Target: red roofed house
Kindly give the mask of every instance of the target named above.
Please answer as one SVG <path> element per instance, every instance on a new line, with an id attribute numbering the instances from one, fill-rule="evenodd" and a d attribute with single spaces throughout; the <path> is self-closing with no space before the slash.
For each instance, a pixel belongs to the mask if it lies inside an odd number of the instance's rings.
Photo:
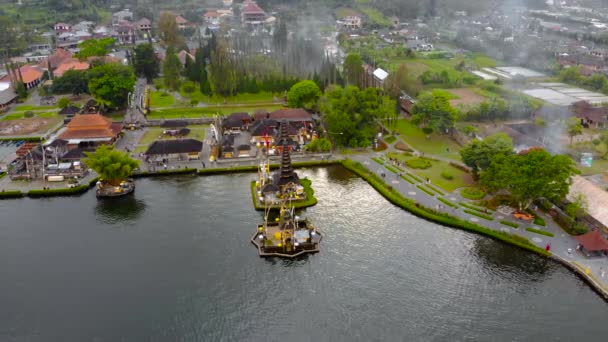
<path id="1" fill-rule="evenodd" d="M 600 256 L 603 254 L 608 253 L 608 240 L 606 240 L 598 230 L 594 230 L 582 235 L 575 237 L 582 247 L 582 251 L 588 256 Z"/>
<path id="2" fill-rule="evenodd" d="M 122 124 L 114 123 L 110 119 L 98 114 L 81 114 L 73 117 L 67 126 L 65 131 L 58 136 L 58 139 L 68 140 L 68 149 L 76 148 L 83 145 L 94 146 L 105 144 L 111 144 L 116 141 L 122 129 Z"/>
<path id="3" fill-rule="evenodd" d="M 135 23 L 136 29 L 142 31 L 148 31 L 148 33 L 151 29 L 151 21 L 148 19 L 144 17 L 145 18 L 142 18 Z"/>
<path id="4" fill-rule="evenodd" d="M 191 53 L 190 53 L 184 50 L 181 50 L 178 54 L 178 58 L 183 66 L 187 65 L 186 64 L 187 57 L 190 57 L 194 62 L 195 58 Z"/>
<path id="5" fill-rule="evenodd" d="M 287 108 L 285 109 L 281 109 L 271 113 L 270 114 L 269 118 L 275 120 L 279 122 L 285 120 L 289 122 L 295 121 L 302 122 L 313 122 L 312 114 L 301 108 Z"/>
<path id="6" fill-rule="evenodd" d="M 203 16 L 203 20 L 207 23 L 213 25 L 219 25 L 220 21 L 220 14 L 217 10 L 213 9 L 209 9 Z"/>
<path id="7" fill-rule="evenodd" d="M 598 128 L 602 128 L 608 126 L 608 106 L 601 106 L 597 107 L 593 105 L 586 101 L 579 101 L 572 105 L 573 110 L 577 117 L 583 120 L 583 124 L 588 125 L 592 125 Z"/>
<path id="8" fill-rule="evenodd" d="M 263 23 L 266 18 L 266 14 L 256 2 L 252 0 L 245 0 L 242 5 L 241 13 L 242 13 L 242 24 L 258 25 Z"/>
<path id="9" fill-rule="evenodd" d="M 76 59 L 72 59 L 64 62 L 57 67 L 53 73 L 54 76 L 59 77 L 63 76 L 64 73 L 69 70 L 75 70 L 80 71 L 87 70 L 91 67 L 89 63 L 80 61 Z"/>
<path id="10" fill-rule="evenodd" d="M 55 69 L 62 63 L 67 60 L 72 59 L 73 55 L 72 53 L 62 48 L 57 48 L 53 53 L 46 58 L 47 59 L 42 61 L 37 65 L 40 67 L 48 70 L 49 64 L 50 64 L 51 69 Z"/>
<path id="11" fill-rule="evenodd" d="M 30 89 L 40 84 L 42 80 L 44 73 L 43 69 L 37 66 L 26 65 L 14 70 L 14 74 L 17 80 L 21 80 L 23 83 L 26 89 Z M 0 80 L 0 82 L 11 82 L 11 78 L 8 74 Z"/>
<path id="12" fill-rule="evenodd" d="M 183 30 L 190 26 L 192 26 L 191 25 L 188 20 L 187 20 L 183 17 L 181 15 L 177 15 L 175 18 L 178 29 Z"/>

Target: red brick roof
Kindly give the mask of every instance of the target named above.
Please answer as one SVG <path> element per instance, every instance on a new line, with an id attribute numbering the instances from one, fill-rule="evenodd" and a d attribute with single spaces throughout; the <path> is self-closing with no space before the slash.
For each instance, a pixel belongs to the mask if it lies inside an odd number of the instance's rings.
<path id="1" fill-rule="evenodd" d="M 242 12 L 246 14 L 264 14 L 265 12 L 258 6 L 256 2 L 252 1 L 246 1 L 243 3 L 243 7 Z"/>
<path id="2" fill-rule="evenodd" d="M 54 76 L 61 77 L 66 71 L 71 70 L 85 70 L 89 69 L 90 65 L 90 64 L 86 62 L 82 62 L 76 59 L 73 59 L 66 61 L 59 65 L 55 71 L 53 73 Z"/>
<path id="3" fill-rule="evenodd" d="M 595 230 L 579 236 L 574 238 L 588 251 L 594 252 L 595 251 L 608 251 L 608 241 L 603 237 L 599 231 Z"/>
<path id="4" fill-rule="evenodd" d="M 54 53 L 49 56 L 44 60 L 42 61 L 37 65 L 43 68 L 48 68 L 48 62 L 50 62 L 51 66 L 53 69 L 58 67 L 64 61 L 72 58 L 72 53 L 62 48 L 57 48 Z"/>
<path id="5" fill-rule="evenodd" d="M 34 66 L 24 66 L 20 68 L 19 69 L 24 83 L 26 84 L 41 79 L 43 75 L 43 71 L 39 68 Z"/>
<path id="6" fill-rule="evenodd" d="M 284 119 L 288 120 L 297 121 L 312 121 L 312 115 L 305 110 L 300 108 L 286 108 L 288 109 L 283 109 L 275 111 L 270 114 L 270 119 L 273 119 L 279 121 Z"/>

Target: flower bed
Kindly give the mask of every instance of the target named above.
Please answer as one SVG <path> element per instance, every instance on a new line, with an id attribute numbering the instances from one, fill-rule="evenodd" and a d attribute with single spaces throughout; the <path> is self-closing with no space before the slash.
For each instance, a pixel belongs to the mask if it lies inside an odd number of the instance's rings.
<path id="1" fill-rule="evenodd" d="M 482 190 L 477 188 L 473 188 L 467 187 L 468 188 L 463 188 L 461 191 L 461 196 L 467 199 L 474 200 L 479 200 L 485 197 L 486 193 Z"/>

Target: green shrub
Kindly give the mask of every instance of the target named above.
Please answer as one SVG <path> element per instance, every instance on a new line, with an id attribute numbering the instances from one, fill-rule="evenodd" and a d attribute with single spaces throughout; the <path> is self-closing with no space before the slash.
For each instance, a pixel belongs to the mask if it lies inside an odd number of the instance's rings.
<path id="1" fill-rule="evenodd" d="M 426 184 L 426 186 L 432 190 L 440 195 L 444 196 L 445 195 L 443 191 L 439 190 L 439 188 L 430 184 Z"/>
<path id="2" fill-rule="evenodd" d="M 465 208 L 477 211 L 481 213 L 487 213 L 491 214 L 495 213 L 493 211 L 486 208 L 482 208 L 465 202 L 460 202 L 459 204 Z"/>
<path id="3" fill-rule="evenodd" d="M 372 160 L 381 165 L 384 165 L 384 162 L 381 160 L 377 158 L 374 157 L 370 159 L 372 159 Z"/>
<path id="4" fill-rule="evenodd" d="M 398 139 L 394 136 L 386 136 L 384 139 L 384 141 L 389 144 L 395 143 L 394 142 Z"/>
<path id="5" fill-rule="evenodd" d="M 424 192 L 431 196 L 435 196 L 435 193 L 434 193 L 423 186 L 422 185 L 418 185 L 417 187 Z"/>
<path id="6" fill-rule="evenodd" d="M 63 97 L 58 101 L 57 106 L 58 108 L 62 109 L 66 107 L 70 104 L 70 100 L 68 98 L 64 97 Z"/>
<path id="7" fill-rule="evenodd" d="M 573 224 L 571 230 L 572 234 L 577 235 L 581 235 L 587 233 L 589 230 L 587 226 L 583 223 L 581 222 L 577 222 Z"/>
<path id="8" fill-rule="evenodd" d="M 24 114 L 24 118 L 30 118 L 34 117 L 34 112 L 32 111 L 26 111 Z"/>
<path id="9" fill-rule="evenodd" d="M 407 173 L 407 175 L 413 179 L 418 182 L 422 182 L 422 179 L 418 177 L 412 173 Z"/>
<path id="10" fill-rule="evenodd" d="M 442 171 L 441 176 L 442 177 L 447 180 L 453 180 L 454 178 L 454 176 L 450 173 L 446 171 Z"/>
<path id="11" fill-rule="evenodd" d="M 24 196 L 24 194 L 20 191 L 0 191 L 0 199 L 15 198 L 19 198 Z"/>
<path id="12" fill-rule="evenodd" d="M 479 200 L 485 197 L 486 193 L 482 190 L 477 188 L 473 188 L 467 187 L 468 188 L 463 188 L 461 191 L 461 196 L 467 199 L 474 200 Z"/>
<path id="13" fill-rule="evenodd" d="M 438 197 L 438 200 L 447 205 L 451 207 L 455 208 L 459 207 L 457 205 L 449 201 L 442 197 Z"/>
<path id="14" fill-rule="evenodd" d="M 41 190 L 31 190 L 26 194 L 30 197 L 42 197 L 63 196 L 67 196 L 72 195 L 81 194 L 85 192 L 89 189 L 89 185 L 82 185 L 72 188 L 51 189 Z"/>
<path id="15" fill-rule="evenodd" d="M 465 209 L 464 212 L 490 221 L 493 221 L 493 217 L 492 217 L 488 215 L 483 214 L 477 211 Z"/>
<path id="16" fill-rule="evenodd" d="M 544 226 L 546 226 L 546 223 L 544 219 L 538 216 L 535 216 L 534 219 L 533 223 L 537 225 Z"/>
<path id="17" fill-rule="evenodd" d="M 183 91 L 188 94 L 193 93 L 196 89 L 196 85 L 191 81 L 187 81 L 183 83 L 182 88 Z"/>
<path id="18" fill-rule="evenodd" d="M 416 183 L 412 180 L 406 175 L 403 175 L 400 177 L 406 181 L 411 184 L 415 184 Z"/>
<path id="19" fill-rule="evenodd" d="M 190 102 L 190 103 L 193 107 L 198 105 L 199 101 L 198 99 L 192 99 Z"/>
<path id="20" fill-rule="evenodd" d="M 554 237 L 554 234 L 550 232 L 548 232 L 541 230 L 529 227 L 525 229 L 527 230 L 526 231 L 550 237 Z"/>
<path id="21" fill-rule="evenodd" d="M 408 167 L 415 169 L 426 169 L 431 168 L 432 164 L 429 159 L 421 157 L 420 157 L 408 160 L 405 162 Z"/>
<path id="22" fill-rule="evenodd" d="M 434 128 L 426 126 L 428 127 L 426 127 L 422 128 L 423 133 L 427 135 L 431 134 L 433 133 L 433 129 Z"/>
<path id="23" fill-rule="evenodd" d="M 389 169 L 389 171 L 394 173 L 398 173 L 398 172 L 394 167 L 387 165 L 385 166 L 388 171 Z"/>
<path id="24" fill-rule="evenodd" d="M 517 229 L 519 226 L 518 224 L 508 221 L 504 220 L 501 220 L 500 223 Z"/>

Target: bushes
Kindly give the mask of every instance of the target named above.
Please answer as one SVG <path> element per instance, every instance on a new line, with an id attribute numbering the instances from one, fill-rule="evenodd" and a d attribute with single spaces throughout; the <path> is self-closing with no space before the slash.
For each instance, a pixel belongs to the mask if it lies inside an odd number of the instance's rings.
<path id="1" fill-rule="evenodd" d="M 489 216 L 490 215 L 481 214 L 480 212 L 472 210 L 465 209 L 464 212 L 469 214 L 472 215 L 485 219 L 491 221 L 493 221 L 493 217 Z"/>
<path id="2" fill-rule="evenodd" d="M 183 92 L 188 94 L 193 93 L 196 89 L 196 88 L 195 84 L 191 81 L 187 81 L 183 83 L 182 88 Z"/>
<path id="3" fill-rule="evenodd" d="M 538 229 L 528 227 L 527 229 L 526 227 L 526 231 L 550 237 L 554 237 L 554 234 L 550 232 L 543 231 Z"/>
<path id="4" fill-rule="evenodd" d="M 389 171 L 394 173 L 398 173 L 398 172 L 395 168 L 388 165 L 385 166 L 388 171 L 389 169 Z"/>
<path id="5" fill-rule="evenodd" d="M 30 118 L 34 117 L 34 112 L 32 111 L 26 111 L 24 114 L 24 118 Z"/>
<path id="6" fill-rule="evenodd" d="M 58 108 L 62 109 L 66 107 L 70 104 L 70 100 L 68 98 L 64 97 L 63 97 L 58 101 L 57 106 Z"/>
<path id="7" fill-rule="evenodd" d="M 494 212 L 485 208 L 481 208 L 470 204 L 465 202 L 460 202 L 460 205 L 466 208 L 477 211 L 481 213 L 492 213 Z"/>
<path id="8" fill-rule="evenodd" d="M 503 220 L 501 220 L 500 223 L 511 227 L 516 229 L 520 226 L 517 224 L 509 221 Z"/>
<path id="9" fill-rule="evenodd" d="M 19 198 L 25 196 L 23 195 L 25 194 L 20 191 L 1 191 L 0 194 L 0 199 L 15 198 Z"/>
<path id="10" fill-rule="evenodd" d="M 406 174 L 413 179 L 418 182 L 422 182 L 422 179 L 421 179 L 417 176 L 411 173 Z"/>
<path id="11" fill-rule="evenodd" d="M 400 177 L 406 181 L 411 184 L 415 184 L 415 181 L 411 180 L 407 175 L 403 175 Z"/>
<path id="12" fill-rule="evenodd" d="M 381 165 L 384 165 L 384 162 L 381 160 L 375 157 L 370 158 L 377 163 Z"/>
<path id="13" fill-rule="evenodd" d="M 544 219 L 540 217 L 535 215 L 533 223 L 537 225 L 544 226 L 546 226 L 546 223 Z"/>
<path id="14" fill-rule="evenodd" d="M 430 184 L 426 184 L 426 186 L 432 190 L 440 195 L 445 195 L 442 191 L 437 188 L 437 187 Z"/>
<path id="15" fill-rule="evenodd" d="M 477 188 L 463 188 L 461 191 L 461 196 L 467 199 L 474 200 L 479 200 L 485 197 L 486 193 L 482 190 Z"/>
<path id="16" fill-rule="evenodd" d="M 424 192 L 431 196 L 435 196 L 435 192 L 434 194 L 431 190 L 429 190 L 422 185 L 418 185 L 417 187 Z"/>
<path id="17" fill-rule="evenodd" d="M 442 171 L 441 176 L 443 178 L 447 180 L 453 180 L 454 178 L 454 176 L 450 173 L 446 171 Z"/>
<path id="18" fill-rule="evenodd" d="M 431 167 L 432 165 L 429 159 L 421 157 L 412 159 L 406 161 L 406 165 L 411 168 L 416 169 L 427 169 Z"/>
<path id="19" fill-rule="evenodd" d="M 26 194 L 30 197 L 42 197 L 63 196 L 67 196 L 72 195 L 81 194 L 85 192 L 89 189 L 89 184 L 85 185 L 82 185 L 72 188 L 53 189 L 39 190 L 31 190 Z"/>
<path id="20" fill-rule="evenodd" d="M 449 201 L 442 197 L 438 197 L 438 200 L 447 205 L 451 207 L 455 208 L 459 207 L 457 205 Z"/>
<path id="21" fill-rule="evenodd" d="M 433 128 L 426 126 L 428 127 L 423 127 L 422 130 L 424 134 L 429 135 L 433 133 Z"/>

